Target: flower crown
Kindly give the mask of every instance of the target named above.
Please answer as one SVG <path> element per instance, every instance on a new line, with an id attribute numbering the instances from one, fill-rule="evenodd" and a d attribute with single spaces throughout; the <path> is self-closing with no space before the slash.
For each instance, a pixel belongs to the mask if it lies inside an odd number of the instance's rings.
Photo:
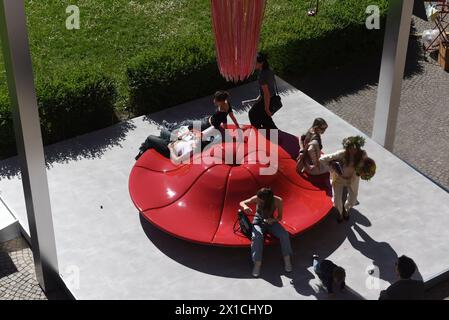
<path id="1" fill-rule="evenodd" d="M 365 142 L 365 138 L 364 138 L 361 136 L 352 136 L 344 139 L 343 139 L 342 143 L 344 148 L 346 149 L 350 147 L 350 146 L 354 146 L 359 149 L 360 149 L 364 146 Z"/>

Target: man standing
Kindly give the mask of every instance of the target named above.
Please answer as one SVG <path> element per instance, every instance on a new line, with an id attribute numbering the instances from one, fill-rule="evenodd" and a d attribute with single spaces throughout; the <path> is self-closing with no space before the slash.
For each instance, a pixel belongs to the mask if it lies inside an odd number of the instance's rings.
<path id="1" fill-rule="evenodd" d="M 396 272 L 399 278 L 400 279 L 385 290 L 383 290 L 380 294 L 379 300 L 419 300 L 424 299 L 424 285 L 423 281 L 417 280 L 412 280 L 411 277 L 416 271 L 416 265 L 412 259 L 404 255 L 399 257 L 396 265 Z"/>

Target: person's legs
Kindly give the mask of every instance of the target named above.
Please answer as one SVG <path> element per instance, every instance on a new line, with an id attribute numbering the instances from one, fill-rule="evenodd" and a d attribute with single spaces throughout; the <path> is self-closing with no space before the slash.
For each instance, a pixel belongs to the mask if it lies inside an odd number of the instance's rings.
<path id="1" fill-rule="evenodd" d="M 268 232 L 269 232 L 280 240 L 282 254 L 284 258 L 285 268 L 286 271 L 288 272 L 292 271 L 291 259 L 292 251 L 290 239 L 290 237 L 287 231 L 282 227 L 280 223 L 277 222 L 270 225 L 268 225 Z"/>
<path id="2" fill-rule="evenodd" d="M 337 179 L 332 181 L 333 196 L 333 200 L 334 206 L 337 210 L 339 215 L 339 219 L 343 219 L 343 199 L 342 201 L 343 194 L 344 184 Z"/>
<path id="3" fill-rule="evenodd" d="M 272 117 L 268 116 L 268 115 L 265 110 L 265 104 L 264 99 L 262 99 L 251 108 L 250 112 L 254 109 L 253 113 L 255 114 L 252 117 L 256 118 L 255 122 L 259 125 L 258 126 L 252 125 L 259 129 L 261 128 L 266 129 L 278 129 L 273 120 Z M 250 122 L 251 120 L 251 115 L 250 117 Z M 253 124 L 252 121 L 251 124 Z"/>
<path id="4" fill-rule="evenodd" d="M 252 259 L 254 264 L 253 271 L 252 273 L 254 277 L 258 277 L 260 273 L 261 263 L 262 265 L 262 259 L 264 240 L 264 233 L 263 228 L 259 225 L 254 225 L 252 233 L 251 251 Z"/>
<path id="5" fill-rule="evenodd" d="M 172 137 L 172 131 L 171 131 L 166 128 L 162 128 L 160 132 L 160 138 L 168 142 L 167 144 L 169 143 Z"/>
<path id="6" fill-rule="evenodd" d="M 263 247 L 264 237 L 264 233 L 262 227 L 259 225 L 254 225 L 252 233 L 251 252 L 253 262 L 262 261 Z"/>
<path id="7" fill-rule="evenodd" d="M 210 116 L 208 116 L 201 119 L 201 131 L 203 131 L 209 128 L 210 126 L 211 128 L 211 125 L 209 121 Z"/>
<path id="8" fill-rule="evenodd" d="M 298 157 L 297 159 L 296 170 L 297 173 L 300 174 L 305 170 L 305 153 L 303 152 L 301 152 Z"/>
<path id="9" fill-rule="evenodd" d="M 345 209 L 347 213 L 348 214 L 349 214 L 349 210 L 354 206 L 356 205 L 357 201 L 359 182 L 360 178 L 356 176 L 347 187 L 348 189 L 348 196 L 345 205 Z"/>
<path id="10" fill-rule="evenodd" d="M 264 112 L 263 107 L 263 100 L 260 100 L 260 101 L 254 104 L 249 111 L 248 115 L 249 117 L 250 122 L 252 126 L 258 129 L 262 128 L 262 124 L 261 117 L 262 112 Z"/>
<path id="11" fill-rule="evenodd" d="M 177 124 L 168 129 L 172 131 L 178 129 L 183 126 L 186 126 L 190 128 L 195 128 L 195 126 L 193 125 L 200 126 L 197 129 L 201 131 L 205 130 L 211 126 L 209 122 L 209 120 L 210 116 L 207 116 L 200 119 L 193 120 L 191 119 L 186 119 L 179 123 L 175 123 Z"/>
<path id="12" fill-rule="evenodd" d="M 266 110 L 263 110 L 262 125 L 264 129 L 278 129 L 276 125 L 273 120 L 273 118 L 267 115 L 265 111 Z"/>
<path id="13" fill-rule="evenodd" d="M 292 255 L 292 251 L 290 237 L 288 232 L 284 229 L 280 223 L 277 222 L 270 225 L 268 225 L 267 230 L 269 232 L 273 235 L 280 240 L 281 248 L 283 257 L 284 256 L 288 256 Z"/>
<path id="14" fill-rule="evenodd" d="M 320 272 L 320 261 L 318 255 L 314 255 L 313 258 L 313 268 L 315 272 L 315 273 L 319 274 Z"/>
<path id="15" fill-rule="evenodd" d="M 140 151 L 136 159 L 137 160 L 143 153 L 149 149 L 153 148 L 154 149 L 162 155 L 167 158 L 170 158 L 170 152 L 167 145 L 168 144 L 166 140 L 156 136 L 152 135 L 150 135 L 141 146 L 139 149 Z"/>

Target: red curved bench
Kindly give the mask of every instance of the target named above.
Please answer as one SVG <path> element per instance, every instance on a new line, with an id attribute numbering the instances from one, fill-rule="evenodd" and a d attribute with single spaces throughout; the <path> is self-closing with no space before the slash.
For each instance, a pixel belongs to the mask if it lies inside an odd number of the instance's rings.
<path id="1" fill-rule="evenodd" d="M 270 186 L 275 194 L 284 199 L 284 211 L 282 223 L 291 236 L 295 236 L 314 225 L 326 216 L 332 207 L 332 203 L 329 188 L 329 175 L 309 177 L 297 174 L 295 170 L 296 162 L 283 148 L 269 141 L 257 130 L 248 126 L 244 128 L 246 138 L 240 142 L 224 142 L 213 146 L 210 150 L 194 156 L 193 163 L 177 165 L 153 150 L 149 150 L 142 155 L 131 171 L 129 181 L 129 189 L 132 200 L 139 211 L 148 221 L 169 234 L 186 240 L 204 244 L 228 246 L 248 246 L 251 242 L 241 234 L 233 230 L 240 201 L 253 196 L 262 186 Z M 266 168 L 271 164 L 258 157 L 258 151 L 267 154 L 278 151 L 278 168 L 273 175 L 260 175 L 260 168 Z M 227 157 L 234 160 L 232 164 L 221 163 Z M 257 141 L 257 147 L 252 146 L 249 142 Z M 267 243 L 273 240 L 268 237 Z"/>

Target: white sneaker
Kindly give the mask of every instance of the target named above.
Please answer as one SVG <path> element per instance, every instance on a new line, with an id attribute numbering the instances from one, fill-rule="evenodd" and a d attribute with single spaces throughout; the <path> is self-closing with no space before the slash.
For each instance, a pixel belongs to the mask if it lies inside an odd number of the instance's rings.
<path id="1" fill-rule="evenodd" d="M 286 256 L 284 257 L 285 271 L 287 272 L 291 272 L 293 268 L 292 267 L 291 258 L 290 256 Z"/>
<path id="2" fill-rule="evenodd" d="M 253 277 L 259 277 L 260 274 L 261 264 L 260 262 L 256 262 L 255 264 L 254 262 L 254 265 L 252 273 Z"/>

